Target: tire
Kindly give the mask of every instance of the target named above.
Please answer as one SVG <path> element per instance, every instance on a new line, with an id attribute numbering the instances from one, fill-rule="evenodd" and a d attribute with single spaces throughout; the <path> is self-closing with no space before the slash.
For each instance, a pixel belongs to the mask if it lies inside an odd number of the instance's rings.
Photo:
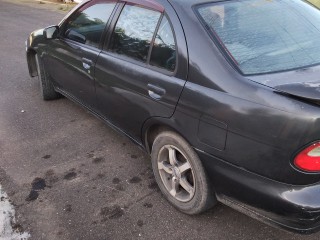
<path id="1" fill-rule="evenodd" d="M 61 97 L 61 95 L 55 91 L 54 87 L 47 73 L 46 72 L 42 61 L 38 55 L 37 53 L 35 56 L 37 68 L 38 77 L 40 84 L 40 90 L 43 100 L 53 100 L 57 99 Z"/>
<path id="2" fill-rule="evenodd" d="M 155 138 L 152 148 L 151 154 L 152 166 L 156 181 L 161 191 L 167 200 L 175 207 L 182 212 L 192 215 L 201 213 L 214 206 L 217 202 L 212 186 L 210 186 L 206 173 L 199 158 L 193 149 L 182 137 L 175 133 L 170 131 L 164 131 Z"/>

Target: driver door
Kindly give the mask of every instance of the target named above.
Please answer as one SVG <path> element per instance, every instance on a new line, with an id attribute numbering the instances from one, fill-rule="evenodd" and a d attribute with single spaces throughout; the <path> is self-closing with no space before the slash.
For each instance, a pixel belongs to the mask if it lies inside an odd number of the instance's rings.
<path id="1" fill-rule="evenodd" d="M 52 41 L 48 47 L 48 53 L 45 58 L 45 63 L 52 79 L 57 88 L 78 102 L 89 107 L 95 108 L 95 93 L 94 66 L 98 56 L 101 51 L 101 41 L 103 33 L 114 10 L 116 5 L 116 1 L 104 0 L 94 0 L 86 4 L 73 13 L 60 27 L 60 37 Z"/>

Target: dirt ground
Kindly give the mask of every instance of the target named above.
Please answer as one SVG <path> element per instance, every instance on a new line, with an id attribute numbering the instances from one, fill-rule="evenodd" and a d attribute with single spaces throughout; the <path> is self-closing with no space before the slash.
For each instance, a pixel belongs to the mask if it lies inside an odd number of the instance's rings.
<path id="1" fill-rule="evenodd" d="M 5 2 L 13 3 L 17 4 L 21 4 L 29 6 L 34 8 L 48 10 L 59 12 L 63 14 L 65 14 L 71 10 L 71 9 L 77 5 L 77 3 L 70 3 L 66 4 L 59 0 L 2 0 Z"/>

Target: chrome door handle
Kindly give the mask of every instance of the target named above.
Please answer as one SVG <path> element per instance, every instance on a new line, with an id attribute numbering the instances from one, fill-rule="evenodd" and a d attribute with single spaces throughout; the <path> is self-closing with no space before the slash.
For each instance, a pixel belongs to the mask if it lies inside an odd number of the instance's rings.
<path id="1" fill-rule="evenodd" d="M 83 65 L 84 69 L 89 70 L 90 70 L 91 66 L 89 64 L 85 63 L 83 63 Z"/>
<path id="2" fill-rule="evenodd" d="M 152 84 L 148 84 L 148 93 L 150 97 L 156 100 L 160 100 L 162 97 L 162 96 L 166 94 L 166 90 L 165 89 L 158 86 Z"/>
<path id="3" fill-rule="evenodd" d="M 93 64 L 92 60 L 86 58 L 82 58 L 82 62 L 83 66 L 86 70 L 90 70 L 90 69 L 93 65 Z"/>

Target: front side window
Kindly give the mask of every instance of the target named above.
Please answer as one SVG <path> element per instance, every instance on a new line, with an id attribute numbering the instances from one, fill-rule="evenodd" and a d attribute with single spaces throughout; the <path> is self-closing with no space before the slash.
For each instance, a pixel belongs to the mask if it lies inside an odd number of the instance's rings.
<path id="1" fill-rule="evenodd" d="M 92 46 L 97 47 L 99 46 L 100 40 L 107 23 L 116 4 L 117 3 L 111 2 L 107 3 L 103 2 L 104 3 L 98 3 L 87 8 L 72 15 L 68 22 L 64 27 L 65 31 L 63 35 L 65 37 L 78 42 Z"/>
<path id="2" fill-rule="evenodd" d="M 175 70 L 176 66 L 176 48 L 174 36 L 172 29 L 168 20 L 166 16 L 164 16 L 162 20 L 153 45 L 152 52 L 150 60 L 150 64 L 167 70 L 172 72 Z"/>
<path id="3" fill-rule="evenodd" d="M 202 5 L 196 9 L 200 18 L 212 36 L 217 39 L 221 47 L 238 68 L 245 74 L 250 75 L 291 70 L 310 66 L 320 64 L 320 14 L 319 10 L 308 4 L 303 1 L 297 0 L 241 0 L 237 1 L 226 1 Z"/>
<path id="4" fill-rule="evenodd" d="M 161 14 L 160 12 L 155 11 L 148 9 L 132 5 L 127 4 L 123 9 L 116 25 L 111 41 L 111 51 L 115 52 L 115 53 L 129 57 L 142 62 L 147 62 L 148 54 L 151 42 Z"/>

